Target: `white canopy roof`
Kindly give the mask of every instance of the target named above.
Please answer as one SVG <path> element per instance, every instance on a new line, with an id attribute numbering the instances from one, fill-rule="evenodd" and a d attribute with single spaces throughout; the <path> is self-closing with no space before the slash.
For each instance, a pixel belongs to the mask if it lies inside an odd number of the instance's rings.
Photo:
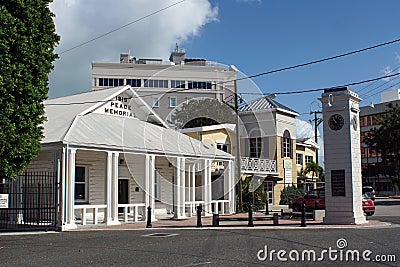
<path id="1" fill-rule="evenodd" d="M 232 159 L 233 156 L 169 128 L 165 122 L 157 115 L 151 109 L 137 94 L 130 86 L 125 86 L 84 93 L 45 101 L 45 110 L 48 121 L 44 123 L 44 135 L 43 144 L 61 143 L 79 147 L 108 149 L 134 153 L 164 154 L 171 156 L 179 156 L 224 159 Z"/>

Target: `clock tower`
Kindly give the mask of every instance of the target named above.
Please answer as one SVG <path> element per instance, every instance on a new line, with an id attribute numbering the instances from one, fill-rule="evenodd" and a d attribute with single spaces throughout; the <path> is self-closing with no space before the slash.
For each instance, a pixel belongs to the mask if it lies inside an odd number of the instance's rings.
<path id="1" fill-rule="evenodd" d="M 361 165 L 360 137 L 359 122 L 359 104 L 361 100 L 357 94 L 346 87 L 326 89 L 319 100 L 322 102 L 324 143 L 325 186 L 325 193 L 326 211 L 324 219 L 324 223 L 331 224 L 358 224 L 367 223 L 362 208 L 362 188 Z"/>

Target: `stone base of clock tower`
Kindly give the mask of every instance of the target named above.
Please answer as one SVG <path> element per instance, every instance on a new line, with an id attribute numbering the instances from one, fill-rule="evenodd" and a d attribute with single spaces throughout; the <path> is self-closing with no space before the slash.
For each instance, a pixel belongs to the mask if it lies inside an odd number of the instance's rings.
<path id="1" fill-rule="evenodd" d="M 352 224 L 363 224 L 367 223 L 365 216 L 363 214 L 359 214 L 357 215 L 352 212 L 347 212 L 339 211 L 337 212 L 331 211 L 327 213 L 326 213 L 324 218 L 323 221 L 324 224 L 341 224 L 345 225 Z"/>

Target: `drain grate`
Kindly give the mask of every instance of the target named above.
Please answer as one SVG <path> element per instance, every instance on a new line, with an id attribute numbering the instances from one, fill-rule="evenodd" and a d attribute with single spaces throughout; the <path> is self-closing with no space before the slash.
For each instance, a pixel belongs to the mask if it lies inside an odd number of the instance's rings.
<path id="1" fill-rule="evenodd" d="M 167 237 L 176 236 L 179 234 L 169 233 L 154 233 L 146 235 L 143 236 L 150 237 Z"/>

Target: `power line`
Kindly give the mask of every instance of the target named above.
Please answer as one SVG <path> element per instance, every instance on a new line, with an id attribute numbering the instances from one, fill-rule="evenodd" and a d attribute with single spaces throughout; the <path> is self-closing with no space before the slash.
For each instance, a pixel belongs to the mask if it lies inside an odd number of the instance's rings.
<path id="1" fill-rule="evenodd" d="M 400 39 L 395 39 L 397 40 L 394 40 L 379 44 L 375 45 L 365 48 L 353 51 L 338 55 L 325 58 L 318 60 L 308 62 L 278 69 L 253 75 L 248 76 L 237 79 L 236 80 L 237 81 L 253 78 L 265 75 L 267 75 L 279 72 L 293 69 L 310 65 L 318 63 L 343 57 L 362 52 L 380 47 L 395 43 L 400 41 Z M 225 82 L 220 82 L 223 83 L 230 82 L 232 81 L 227 81 Z"/>
<path id="2" fill-rule="evenodd" d="M 400 84 L 400 82 L 398 82 L 390 86 L 383 89 L 384 90 L 379 91 L 374 94 L 371 95 L 371 97 L 376 95 L 382 92 L 395 86 L 399 84 Z"/>
<path id="3" fill-rule="evenodd" d="M 370 82 L 379 80 L 385 78 L 387 78 L 400 75 L 400 73 L 395 73 L 397 74 L 393 74 L 375 78 L 367 80 L 356 82 L 346 84 L 338 86 L 330 87 L 315 89 L 306 90 L 298 91 L 294 91 L 284 92 L 278 93 L 280 92 L 274 93 L 278 95 L 296 94 L 303 93 L 320 91 L 328 89 L 344 87 L 347 87 L 362 84 Z"/>
<path id="4" fill-rule="evenodd" d="M 370 96 L 370 93 L 385 85 L 394 81 L 395 80 L 400 78 L 400 77 L 396 77 L 394 78 L 390 80 L 390 79 L 384 83 L 383 83 L 378 86 L 377 86 L 370 90 L 360 95 L 361 96 Z"/>
<path id="5" fill-rule="evenodd" d="M 271 94 L 281 95 L 296 94 L 314 92 L 335 88 L 346 87 L 361 84 L 370 82 L 385 78 L 387 78 L 400 75 L 400 73 L 396 73 L 396 74 L 387 75 L 371 79 L 355 82 L 337 86 L 320 88 L 314 89 L 302 90 L 298 91 L 280 92 L 273 93 Z M 87 101 L 81 102 L 59 103 L 50 103 L 45 105 L 48 106 L 56 106 L 71 105 L 86 104 L 95 103 L 99 103 L 103 102 L 104 103 L 109 102 L 114 100 L 106 100 L 104 101 Z M 179 89 L 176 89 L 161 93 L 154 93 L 146 94 L 136 97 L 131 97 L 134 98 L 142 98 L 150 96 L 158 96 L 161 94 L 166 94 L 184 91 L 190 90 L 192 89 L 183 88 Z M 243 94 L 251 94 L 256 95 L 256 93 L 240 93 Z M 264 95 L 266 94 L 260 93 L 257 94 L 260 95 Z M 103 89 L 106 90 L 108 89 Z"/>
<path id="6" fill-rule="evenodd" d="M 133 24 L 143 20 L 154 15 L 173 7 L 186 1 L 187 0 L 183 0 L 176 2 L 168 6 L 153 12 L 140 18 L 121 26 L 114 29 L 108 32 L 102 34 L 89 40 L 77 45 L 63 51 L 58 54 L 60 55 L 66 53 L 83 46 L 108 35 L 127 27 Z"/>
<path id="7" fill-rule="evenodd" d="M 375 82 L 368 85 L 364 87 L 357 91 L 358 94 L 360 94 L 360 92 L 377 83 L 379 82 L 377 81 L 375 81 Z M 378 88 L 382 86 L 383 85 L 378 85 L 380 86 L 374 87 L 375 88 L 368 91 L 368 92 L 363 94 L 363 95 L 368 93 L 369 92 L 373 91 Z M 389 72 L 390 73 L 394 73 L 392 72 L 396 71 L 400 69 L 400 66 L 397 67 Z M 388 82 L 384 83 L 385 84 Z"/>

